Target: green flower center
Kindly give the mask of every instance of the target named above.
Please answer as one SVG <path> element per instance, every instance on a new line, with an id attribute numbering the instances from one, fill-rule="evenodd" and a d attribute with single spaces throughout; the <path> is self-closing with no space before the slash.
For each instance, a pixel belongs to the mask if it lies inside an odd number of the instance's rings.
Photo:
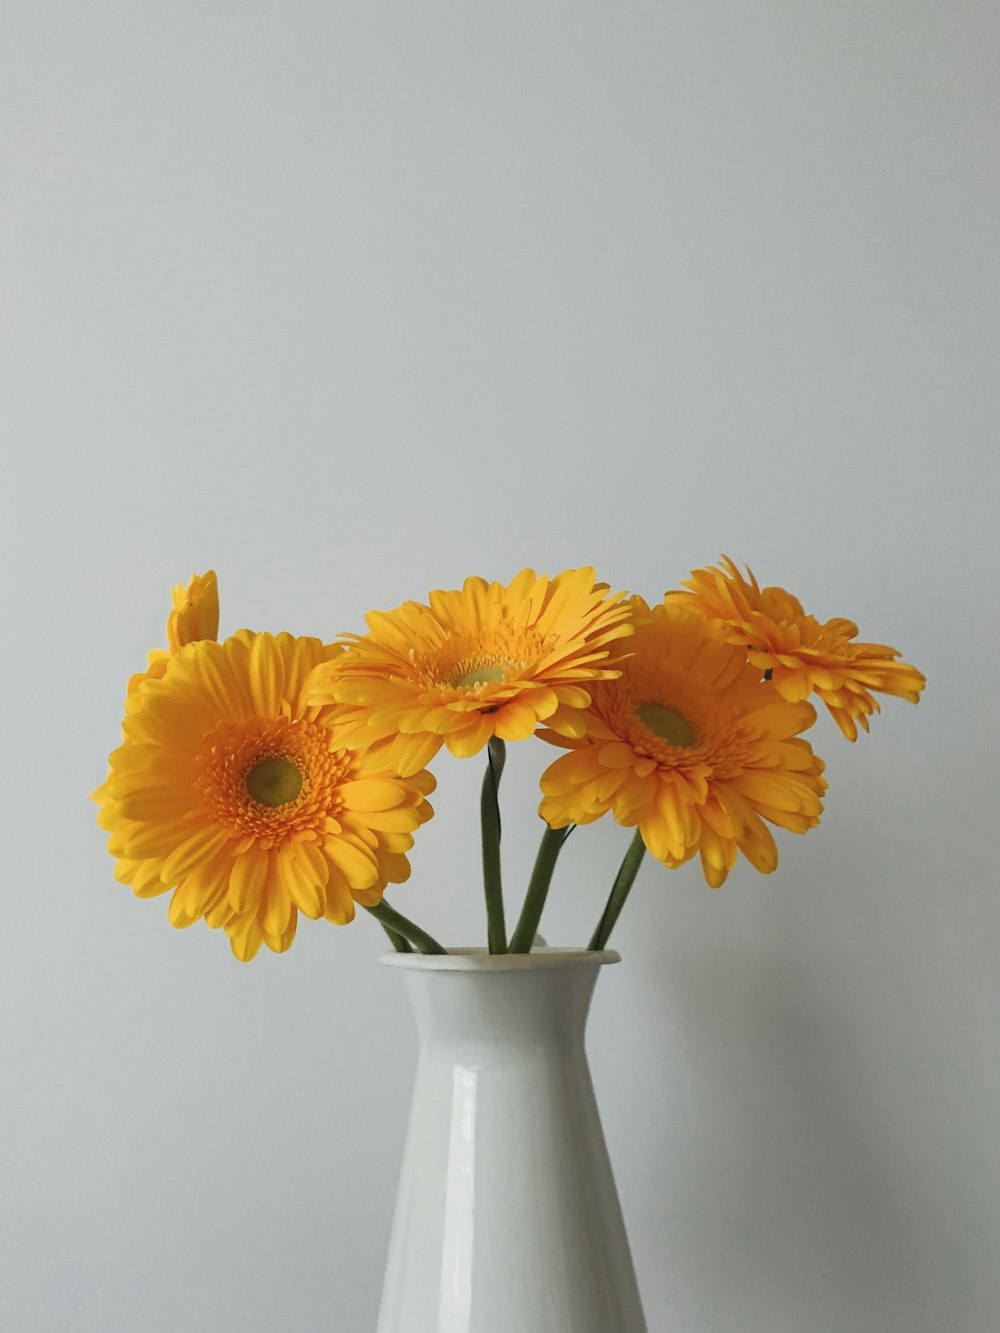
<path id="1" fill-rule="evenodd" d="M 501 683 L 523 670 L 527 663 L 522 660 L 517 660 L 503 653 L 491 652 L 483 652 L 464 658 L 456 663 L 447 676 L 447 683 L 456 688 L 472 688 L 489 683 Z"/>
<path id="2" fill-rule="evenodd" d="M 487 683 L 498 683 L 503 681 L 505 674 L 503 669 L 498 666 L 488 666 L 484 665 L 469 671 L 458 678 L 454 683 L 456 687 L 470 687 Z"/>
<path id="3" fill-rule="evenodd" d="M 300 792 L 303 780 L 301 770 L 289 760 L 279 756 L 274 756 L 259 761 L 246 774 L 245 785 L 248 795 L 255 801 L 264 806 L 273 808 L 294 801 Z"/>
<path id="4" fill-rule="evenodd" d="M 669 745 L 680 747 L 689 747 L 696 743 L 697 737 L 693 727 L 682 714 L 669 706 L 653 702 L 640 704 L 636 709 L 636 714 L 644 726 Z"/>

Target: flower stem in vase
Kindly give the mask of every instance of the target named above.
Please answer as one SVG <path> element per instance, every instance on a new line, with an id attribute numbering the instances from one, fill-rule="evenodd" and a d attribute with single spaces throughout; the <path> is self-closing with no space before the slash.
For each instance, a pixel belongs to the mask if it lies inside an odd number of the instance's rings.
<path id="1" fill-rule="evenodd" d="M 506 758 L 506 747 L 501 739 L 493 736 L 488 743 L 488 764 L 481 791 L 481 822 L 484 887 L 487 915 L 489 953 L 500 954 L 507 952 L 507 944 L 502 885 L 500 856 L 501 826 L 498 799 L 499 784 Z"/>
<path id="2" fill-rule="evenodd" d="M 588 946 L 589 950 L 601 950 L 606 947 L 608 939 L 622 909 L 634 882 L 646 850 L 639 830 L 637 829 L 623 860 L 615 880 L 607 903 L 601 918 Z"/>
<path id="3" fill-rule="evenodd" d="M 379 904 L 365 907 L 367 911 L 380 922 L 390 935 L 396 935 L 415 947 L 422 954 L 445 954 L 447 950 L 431 936 L 414 923 L 391 907 L 383 899 Z M 398 952 L 411 951 L 401 949 L 393 942 Z"/>
<path id="4" fill-rule="evenodd" d="M 510 942 L 509 951 L 513 953 L 529 953 L 531 949 L 545 904 L 557 858 L 561 849 L 574 825 L 559 829 L 547 828 L 540 843 L 521 914 Z"/>

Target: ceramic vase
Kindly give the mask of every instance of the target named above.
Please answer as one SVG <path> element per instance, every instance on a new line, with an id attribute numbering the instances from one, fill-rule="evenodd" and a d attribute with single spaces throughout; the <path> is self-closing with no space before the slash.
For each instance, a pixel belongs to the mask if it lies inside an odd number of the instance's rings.
<path id="1" fill-rule="evenodd" d="M 377 1333 L 647 1333 L 633 1267 L 584 1048 L 585 1023 L 599 969 L 620 959 L 617 952 L 543 949 L 524 955 L 491 955 L 481 950 L 455 950 L 445 955 L 389 954 L 381 961 L 399 969 L 417 1025 L 418 1059 Z"/>

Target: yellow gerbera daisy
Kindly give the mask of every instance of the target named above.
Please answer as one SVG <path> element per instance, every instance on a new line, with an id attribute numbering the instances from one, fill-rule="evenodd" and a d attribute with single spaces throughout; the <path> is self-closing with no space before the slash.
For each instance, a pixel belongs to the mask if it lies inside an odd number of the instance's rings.
<path id="1" fill-rule="evenodd" d="M 608 645 L 629 633 L 627 604 L 607 595 L 607 585 L 595 584 L 592 567 L 566 571 L 551 580 L 526 568 L 507 585 L 469 577 L 460 590 L 431 592 L 428 605 L 408 601 L 390 613 L 369 612 L 367 635 L 343 635 L 350 651 L 316 670 L 310 696 L 313 703 L 340 704 L 330 723 L 336 743 L 368 750 L 371 759 L 407 776 L 423 768 L 444 744 L 456 757 L 474 756 L 494 736 L 509 742 L 530 737 L 541 720 L 561 735 L 580 736 L 579 710 L 589 705 L 589 683 L 616 675 Z"/>
<path id="2" fill-rule="evenodd" d="M 715 888 L 723 883 L 739 851 L 762 873 L 774 870 L 779 856 L 765 820 L 799 833 L 818 823 L 825 786 L 822 762 L 798 735 L 815 721 L 815 710 L 807 703 L 786 701 L 724 636 L 696 611 L 664 604 L 650 610 L 640 598 L 633 598 L 634 633 L 620 679 L 594 684 L 584 739 L 547 738 L 571 750 L 548 768 L 540 781 L 544 795 L 539 812 L 551 827 L 590 823 L 610 810 L 619 824 L 638 827 L 647 850 L 669 867 L 678 867 L 699 851 L 706 880 Z"/>
<path id="3" fill-rule="evenodd" d="M 667 593 L 666 598 L 698 609 L 722 627 L 731 643 L 749 646 L 749 660 L 763 671 L 770 671 L 776 688 L 786 700 L 802 700 L 814 693 L 822 700 L 846 737 L 854 742 L 859 724 L 867 733 L 871 713 L 881 710 L 872 690 L 917 702 L 926 679 L 914 666 L 896 660 L 899 651 L 885 645 L 855 641 L 859 630 L 854 622 L 838 617 L 822 623 L 804 612 L 799 600 L 780 587 L 760 588 L 749 568 L 744 578 L 729 557 L 721 557 L 722 569 L 711 567 L 693 571 L 683 586 L 691 591 Z"/>
<path id="4" fill-rule="evenodd" d="M 288 949 L 294 937 L 298 912 L 344 925 L 354 917 L 354 903 L 377 904 L 387 883 L 406 880 L 413 830 L 433 813 L 424 796 L 434 788 L 434 778 L 424 772 L 406 779 L 360 766 L 358 754 L 333 751 L 324 708 L 307 702 L 303 683 L 313 668 L 344 651 L 317 639 L 242 632 L 220 644 L 210 640 L 192 641 L 170 659 L 163 674 L 130 697 L 124 724 L 125 741 L 111 756 L 109 778 L 94 794 L 100 805 L 99 823 L 110 833 L 109 849 L 117 859 L 116 876 L 142 898 L 173 890 L 168 918 L 181 928 L 203 917 L 213 926 L 224 926 L 237 959 L 250 960 L 264 943 L 275 952 Z"/>
<path id="5" fill-rule="evenodd" d="M 188 643 L 204 639 L 217 640 L 219 621 L 219 601 L 216 571 L 210 570 L 203 575 L 193 574 L 188 585 L 178 584 L 172 589 L 172 609 L 168 617 L 166 631 L 169 650 L 155 649 L 148 653 L 146 671 L 134 674 L 128 682 L 128 694 L 133 693 L 145 680 L 161 678 L 171 657 Z"/>

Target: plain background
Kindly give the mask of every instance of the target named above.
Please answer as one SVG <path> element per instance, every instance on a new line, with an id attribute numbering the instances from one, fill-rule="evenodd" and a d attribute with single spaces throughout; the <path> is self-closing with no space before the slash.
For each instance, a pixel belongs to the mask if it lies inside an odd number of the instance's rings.
<path id="1" fill-rule="evenodd" d="M 803 839 L 780 835 L 781 866 L 769 879 L 742 865 L 722 890 L 647 862 L 614 939 L 626 962 L 602 976 L 591 1020 L 590 1056 L 652 1333 L 992 1333 L 998 1322 L 997 658 L 998 17 L 995 5 L 949 0 L 382 3 L 8 0 L 2 14 L 2 348 L 4 457 L 4 913 L 0 944 L 0 1328 L 14 1333 L 369 1333 L 374 1326 L 415 1048 L 397 974 L 376 965 L 382 935 L 367 918 L 348 929 L 305 924 L 291 953 L 238 966 L 219 933 L 168 928 L 165 900 L 138 902 L 116 882 L 87 798 L 117 740 L 125 679 L 163 639 L 170 585 L 212 565 L 220 574 L 223 625 L 332 635 L 361 627 L 364 612 L 482 575 L 593 564 L 609 583 L 654 597 L 723 550 L 796 593 L 820 619 L 843 614 L 926 670 L 930 685 L 918 710 L 894 699 L 853 748 L 825 717 L 811 734 L 831 779 L 823 825 Z M 481 765 L 440 758 L 437 818 L 422 831 L 396 904 L 456 945 L 483 940 L 475 814 Z M 543 929 L 558 944 L 586 939 L 629 835 L 605 821 L 568 843 Z M 536 777 L 553 753 L 535 741 L 513 751 L 505 791 L 507 886 L 522 885 L 537 840 Z"/>

